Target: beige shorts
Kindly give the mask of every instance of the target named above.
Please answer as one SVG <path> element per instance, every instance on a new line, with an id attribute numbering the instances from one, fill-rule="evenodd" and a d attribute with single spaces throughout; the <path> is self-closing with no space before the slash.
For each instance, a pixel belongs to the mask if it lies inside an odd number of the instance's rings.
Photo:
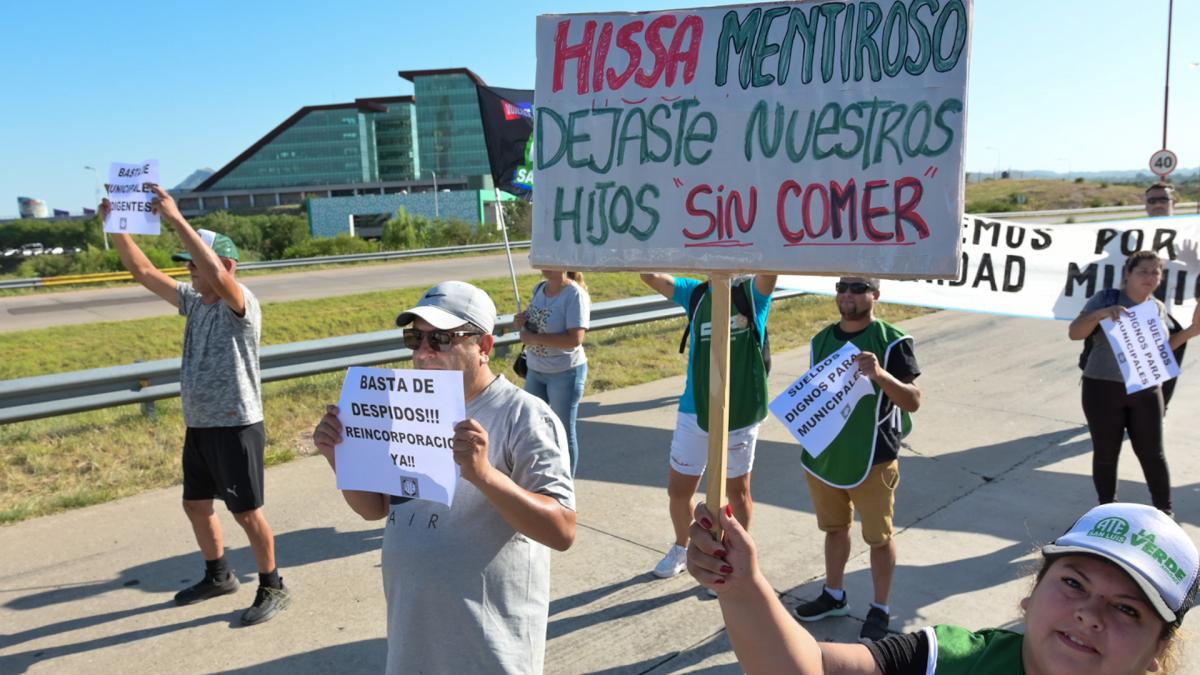
<path id="1" fill-rule="evenodd" d="M 873 548 L 885 545 L 892 539 L 895 491 L 899 483 L 898 459 L 874 465 L 862 483 L 851 489 L 836 488 L 805 472 L 819 528 L 823 531 L 830 532 L 845 530 L 851 526 L 854 509 L 858 510 L 862 526 L 862 535 L 865 542 Z"/>
<path id="2" fill-rule="evenodd" d="M 700 476 L 705 472 L 708 456 L 708 433 L 698 426 L 697 415 L 679 412 L 677 416 L 677 424 L 673 434 L 670 449 L 670 467 L 679 473 L 691 476 Z M 737 478 L 752 471 L 757 437 L 761 423 L 757 423 L 728 432 L 727 478 Z"/>

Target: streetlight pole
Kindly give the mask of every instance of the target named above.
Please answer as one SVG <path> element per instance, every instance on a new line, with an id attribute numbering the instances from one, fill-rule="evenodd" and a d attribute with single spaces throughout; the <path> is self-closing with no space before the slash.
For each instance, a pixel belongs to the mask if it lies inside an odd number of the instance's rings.
<path id="1" fill-rule="evenodd" d="M 1162 133 L 1163 138 L 1161 149 L 1167 149 L 1167 128 L 1168 112 L 1169 90 L 1170 66 L 1171 40 L 1173 13 L 1173 0 L 1169 0 L 1168 21 L 1167 46 L 1166 55 L 1166 70 L 1164 88 L 1163 132 Z"/>
<path id="2" fill-rule="evenodd" d="M 437 176 L 436 172 L 430 169 L 424 169 L 432 175 L 434 183 L 434 196 L 435 216 L 435 220 L 440 219 L 440 215 L 438 197 L 438 189 Z"/>
<path id="3" fill-rule="evenodd" d="M 89 170 L 93 173 L 94 179 L 94 203 L 99 205 L 101 199 L 100 196 L 100 189 L 101 185 L 97 169 L 93 166 L 87 165 L 82 168 L 85 170 Z M 107 238 L 107 234 L 104 230 L 103 218 L 101 223 L 102 231 L 102 237 L 105 250 L 109 250 L 109 243 Z"/>

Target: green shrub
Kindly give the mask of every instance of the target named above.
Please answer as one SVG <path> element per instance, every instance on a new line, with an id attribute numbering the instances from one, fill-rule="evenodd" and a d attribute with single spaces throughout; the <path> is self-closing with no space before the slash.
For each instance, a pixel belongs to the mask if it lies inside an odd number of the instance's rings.
<path id="1" fill-rule="evenodd" d="M 1015 204 L 1006 200 L 990 199 L 982 199 L 969 201 L 965 204 L 965 211 L 972 214 L 979 213 L 988 213 L 1009 212 L 1014 210 Z"/>
<path id="2" fill-rule="evenodd" d="M 303 258 L 322 256 L 355 254 L 379 251 L 379 244 L 360 239 L 347 233 L 343 233 L 335 237 L 317 238 L 311 238 L 297 244 L 287 247 L 283 252 L 282 257 L 286 259 Z"/>

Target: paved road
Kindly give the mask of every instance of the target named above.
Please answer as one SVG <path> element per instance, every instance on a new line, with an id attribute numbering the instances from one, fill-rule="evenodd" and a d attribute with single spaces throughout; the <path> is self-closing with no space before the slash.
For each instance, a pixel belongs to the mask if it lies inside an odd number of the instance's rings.
<path id="1" fill-rule="evenodd" d="M 264 303 L 355 294 L 373 291 L 426 285 L 436 279 L 480 279 L 509 276 L 509 269 L 504 254 L 360 266 L 333 267 L 320 270 L 248 276 L 242 280 Z M 0 332 L 10 332 L 59 325 L 125 320 L 174 314 L 174 309 L 136 283 L 127 286 L 63 292 L 51 291 L 21 296 L 0 297 Z M 518 275 L 530 271 L 527 252 L 519 251 L 513 257 Z"/>
<path id="2" fill-rule="evenodd" d="M 253 589 L 181 609 L 170 604 L 173 593 L 198 577 L 200 559 L 178 503 L 178 488 L 153 491 L 131 498 L 0 529 L 0 673 L 273 673 L 380 672 L 385 654 L 384 610 L 379 572 L 379 526 L 356 518 L 336 493 L 332 476 L 321 458 L 311 457 L 267 470 L 268 507 L 284 576 L 299 598 L 293 607 L 267 625 L 243 630 L 235 624 Z M 1078 402 L 1077 344 L 1066 341 L 1064 323 L 940 312 L 904 324 L 917 338 L 924 401 L 902 462 L 897 518 L 900 563 L 892 600 L 894 628 L 908 630 L 934 622 L 953 622 L 972 627 L 1017 625 L 1036 544 L 1054 537 L 1093 503 L 1089 446 Z M 671 543 L 665 492 L 666 456 L 681 376 L 586 398 L 580 411 L 579 536 L 571 551 L 554 555 L 547 673 L 737 672 L 718 608 L 687 576 L 658 581 L 648 573 Z M 763 428 L 754 478 L 755 532 L 765 573 L 789 605 L 816 593 L 822 571 L 822 543 L 798 466 L 795 446 L 773 420 Z M 1200 429 L 1186 413 L 1200 405 L 1195 358 L 1187 366 L 1166 428 L 1177 514 L 1192 537 L 1200 537 Z M 819 639 L 855 640 L 871 590 L 866 550 L 856 533 L 846 581 L 852 615 L 811 625 Z M 784 350 L 788 338 L 778 335 L 771 391 L 780 391 L 807 368 L 806 349 Z M 250 584 L 253 558 L 237 526 L 223 512 L 232 564 Z M 1148 501 L 1138 465 L 1126 448 L 1121 469 L 1121 497 L 1133 501 Z M 1194 645 L 1178 672 L 1200 672 L 1200 654 Z"/>

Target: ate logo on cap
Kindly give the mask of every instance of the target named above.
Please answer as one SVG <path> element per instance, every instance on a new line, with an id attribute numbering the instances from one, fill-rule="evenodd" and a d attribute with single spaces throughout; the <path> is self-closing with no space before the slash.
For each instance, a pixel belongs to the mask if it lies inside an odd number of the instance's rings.
<path id="1" fill-rule="evenodd" d="M 1087 536 L 1103 538 L 1119 543 L 1125 543 L 1128 534 L 1130 530 L 1129 524 L 1125 519 L 1118 517 L 1107 517 L 1097 522 L 1088 533 Z"/>

